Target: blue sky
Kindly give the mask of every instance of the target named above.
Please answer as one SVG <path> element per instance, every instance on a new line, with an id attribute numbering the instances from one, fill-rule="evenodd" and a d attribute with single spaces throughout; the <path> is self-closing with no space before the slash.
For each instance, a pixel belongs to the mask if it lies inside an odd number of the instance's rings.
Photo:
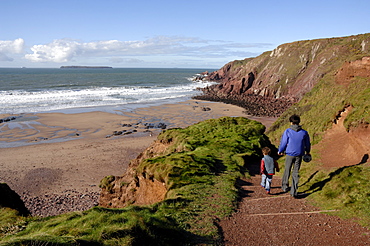
<path id="1" fill-rule="evenodd" d="M 61 1 L 39 0 L 0 0 L 0 67 L 59 67 L 63 65 L 103 65 L 117 67 L 145 67 L 220 68 L 229 61 L 257 56 L 263 52 L 272 50 L 281 44 L 301 40 L 347 36 L 370 32 L 370 1 L 366 0 L 328 0 L 312 1 L 292 0 L 262 0 L 258 1 L 238 0 L 221 1 L 217 0 L 197 0 L 177 1 L 173 0 L 143 1 L 107 0 L 103 1 L 67 0 Z"/>

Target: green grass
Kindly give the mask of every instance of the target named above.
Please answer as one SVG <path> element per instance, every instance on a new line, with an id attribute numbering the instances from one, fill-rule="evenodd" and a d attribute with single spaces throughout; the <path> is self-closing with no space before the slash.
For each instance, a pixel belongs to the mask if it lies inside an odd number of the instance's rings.
<path id="1" fill-rule="evenodd" d="M 9 230 L 0 241 L 0 245 L 173 245 L 190 244 L 215 245 L 222 241 L 216 221 L 229 215 L 236 209 L 238 194 L 237 180 L 245 175 L 245 165 L 255 159 L 260 157 L 260 149 L 264 146 L 272 146 L 268 139 L 264 134 L 265 128 L 261 123 L 240 117 L 224 117 L 219 119 L 208 120 L 183 129 L 168 129 L 158 136 L 159 140 L 169 144 L 167 150 L 160 156 L 143 160 L 137 168 L 137 172 L 143 173 L 165 183 L 168 190 L 165 200 L 149 206 L 132 206 L 121 209 L 110 209 L 97 207 L 84 212 L 76 212 L 45 218 L 26 218 L 8 215 L 10 223 L 14 223 L 19 220 L 23 226 L 18 230 Z M 102 180 L 102 187 L 109 189 L 113 179 L 111 175 Z"/>
<path id="2" fill-rule="evenodd" d="M 225 117 L 218 120 L 211 119 L 184 129 L 172 129 L 165 132 L 157 138 L 162 141 L 168 141 L 170 138 L 173 143 L 168 149 L 170 154 L 144 160 L 138 167 L 138 172 L 146 174 L 155 178 L 160 181 L 165 182 L 166 186 L 169 191 L 188 184 L 201 183 L 212 184 L 214 175 L 231 171 L 240 173 L 244 163 L 243 155 L 252 157 L 258 156 L 258 152 L 261 144 L 269 144 L 268 140 L 263 134 L 265 128 L 262 124 L 242 118 L 233 118 Z"/>
<path id="3" fill-rule="evenodd" d="M 27 223 L 27 219 L 26 218 L 19 215 L 18 211 L 8 208 L 1 208 L 0 206 L 0 238 L 7 235 L 11 235 L 18 232 L 23 230 L 25 227 Z"/>
<path id="4" fill-rule="evenodd" d="M 184 227 L 191 224 L 189 231 L 198 235 L 216 237 L 218 228 L 214 224 L 214 219 L 226 216 L 235 208 L 239 190 L 235 189 L 236 180 L 244 175 L 246 162 L 251 161 L 259 156 L 261 147 L 271 145 L 268 139 L 264 134 L 265 127 L 260 123 L 240 117 L 224 117 L 217 120 L 211 119 L 184 129 L 174 129 L 168 130 L 159 136 L 158 139 L 165 142 L 173 142 L 168 149 L 170 154 L 144 160 L 138 167 L 138 172 L 143 173 L 165 183 L 168 190 L 166 198 L 171 200 L 181 198 L 186 206 L 178 208 L 181 216 L 177 217 L 177 222 Z M 189 208 L 197 208 L 189 210 Z"/>
<path id="5" fill-rule="evenodd" d="M 326 130 L 330 128 L 338 112 L 344 109 L 346 105 L 352 105 L 353 109 L 348 115 L 344 123 L 347 130 L 357 126 L 361 123 L 370 123 L 370 116 L 369 112 L 370 108 L 370 101 L 367 99 L 370 98 L 370 80 L 363 78 L 354 78 L 353 82 L 348 86 L 340 85 L 335 82 L 333 76 L 330 74 L 320 80 L 320 82 L 308 93 L 303 97 L 301 101 L 295 104 L 285 112 L 282 115 L 273 125 L 267 133 L 270 139 L 273 143 L 278 144 L 281 134 L 289 125 L 289 117 L 293 114 L 297 114 L 301 116 L 301 122 L 304 129 L 308 130 L 313 144 L 315 144 L 321 141 L 323 135 Z"/>
<path id="6" fill-rule="evenodd" d="M 31 244 L 40 245 L 84 245 L 140 245 L 150 242 L 154 245 L 170 245 L 174 243 L 169 237 L 157 236 L 164 232 L 173 234 L 174 237 L 179 234 L 179 230 L 175 228 L 175 224 L 165 217 L 159 217 L 152 208 L 146 207 L 132 207 L 125 209 L 107 209 L 97 207 L 84 212 L 76 212 L 40 219 L 35 219 L 29 222 L 26 229 L 12 236 L 6 236 L 3 240 L 8 245 L 27 245 Z"/>
<path id="7" fill-rule="evenodd" d="M 365 164 L 358 164 L 360 165 L 349 166 L 330 171 L 321 170 L 311 174 L 310 180 L 306 174 L 301 180 L 303 181 L 301 189 L 300 190 L 310 194 L 309 199 L 316 205 L 324 209 L 337 210 L 336 214 L 346 219 L 354 219 L 362 225 L 370 228 L 370 189 L 368 184 L 368 180 L 370 175 L 370 167 Z"/>

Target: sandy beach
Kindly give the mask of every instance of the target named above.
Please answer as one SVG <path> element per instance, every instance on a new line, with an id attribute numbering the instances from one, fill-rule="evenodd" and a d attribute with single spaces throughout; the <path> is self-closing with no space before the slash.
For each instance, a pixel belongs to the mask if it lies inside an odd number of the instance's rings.
<path id="1" fill-rule="evenodd" d="M 184 102 L 141 108 L 129 111 L 105 112 L 98 111 L 72 114 L 56 113 L 25 114 L 18 118 L 0 124 L 0 183 L 6 183 L 21 196 L 29 210 L 35 215 L 47 216 L 75 210 L 83 210 L 95 205 L 100 192 L 99 185 L 101 179 L 108 175 L 122 175 L 125 171 L 130 160 L 134 158 L 152 143 L 163 129 L 178 127 L 182 128 L 207 119 L 218 118 L 224 116 L 238 116 L 249 117 L 243 113 L 244 109 L 236 106 L 221 103 L 193 100 L 189 100 Z M 275 118 L 270 118 L 248 117 L 260 121 L 268 127 L 274 122 Z M 0 114 L 0 119 L 8 116 Z"/>

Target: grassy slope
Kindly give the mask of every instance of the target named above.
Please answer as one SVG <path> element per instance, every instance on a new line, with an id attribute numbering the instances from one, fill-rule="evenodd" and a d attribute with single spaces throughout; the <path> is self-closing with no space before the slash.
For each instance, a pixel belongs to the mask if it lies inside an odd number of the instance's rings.
<path id="1" fill-rule="evenodd" d="M 339 210 L 334 213 L 346 219 L 354 219 L 362 225 L 370 228 L 370 189 L 368 185 L 368 181 L 370 176 L 370 167 L 365 164 L 361 164 L 339 168 L 330 172 L 328 171 L 322 171 L 313 172 L 313 168 L 312 164 L 304 168 L 304 174 L 302 179 L 303 185 L 300 190 L 312 195 L 308 196 L 314 204 L 324 209 L 334 209 Z"/>
<path id="2" fill-rule="evenodd" d="M 267 134 L 273 143 L 278 144 L 281 134 L 289 124 L 288 119 L 291 114 L 297 114 L 301 115 L 303 127 L 309 131 L 314 144 L 320 141 L 325 131 L 331 126 L 336 114 L 346 106 L 350 104 L 353 108 L 347 117 L 345 123 L 347 129 L 354 127 L 361 123 L 370 123 L 370 117 L 369 111 L 370 107 L 370 83 L 369 79 L 359 77 L 355 78 L 351 84 L 347 86 L 341 85 L 335 83 L 332 74 L 327 74 L 311 92 L 306 94 L 300 102 L 293 106 L 281 116 Z M 370 227 L 370 189 L 368 185 L 368 181 L 370 173 L 370 167 L 365 164 L 355 166 L 340 168 L 338 170 L 326 171 L 322 170 L 318 171 L 322 164 L 317 161 L 320 155 L 315 151 L 313 153 L 313 161 L 311 163 L 303 165 L 301 171 L 301 186 L 300 191 L 304 191 L 309 194 L 315 204 L 326 209 L 339 209 L 337 213 L 345 218 L 356 218 L 364 225 Z M 282 166 L 284 160 L 280 160 Z"/>
<path id="3" fill-rule="evenodd" d="M 335 83 L 333 76 L 327 75 L 308 93 L 304 96 L 300 102 L 294 105 L 279 118 L 269 130 L 268 134 L 270 138 L 274 143 L 278 143 L 281 133 L 289 125 L 289 116 L 293 114 L 297 114 L 301 116 L 301 120 L 304 128 L 310 132 L 313 143 L 317 143 L 321 140 L 324 133 L 331 125 L 336 116 L 339 111 L 343 110 L 346 105 L 351 105 L 354 107 L 346 119 L 345 124 L 346 128 L 354 127 L 361 122 L 370 122 L 370 117 L 369 110 L 370 105 L 368 99 L 370 95 L 370 81 L 367 79 L 357 78 L 348 86 L 340 85 Z"/>
<path id="4" fill-rule="evenodd" d="M 235 118 L 225 117 L 217 120 L 212 119 L 194 125 L 184 129 L 171 129 L 162 133 L 158 138 L 164 141 L 172 142 L 171 148 L 176 151 L 166 155 L 144 160 L 139 166 L 137 170 L 166 183 L 168 190 L 167 199 L 151 206 L 133 206 L 122 209 L 107 209 L 97 207 L 84 212 L 75 212 L 41 219 L 35 218 L 21 218 L 3 210 L 0 215 L 7 216 L 11 224 L 0 221 L 0 235 L 5 237 L 0 240 L 0 244 L 9 245 L 45 244 L 64 245 L 177 245 L 181 242 L 204 243 L 214 243 L 220 240 L 218 230 L 215 221 L 228 215 L 235 209 L 238 196 L 238 190 L 235 186 L 236 180 L 244 175 L 244 164 L 259 156 L 261 147 L 270 145 L 268 138 L 264 135 L 265 127 L 260 123 L 239 117 Z M 12 229 L 11 225 L 16 223 L 20 225 L 17 229 Z"/>

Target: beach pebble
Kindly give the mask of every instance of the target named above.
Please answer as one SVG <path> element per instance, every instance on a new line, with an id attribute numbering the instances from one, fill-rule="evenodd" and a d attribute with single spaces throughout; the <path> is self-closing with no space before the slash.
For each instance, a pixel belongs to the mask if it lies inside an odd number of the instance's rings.
<path id="1" fill-rule="evenodd" d="M 21 197 L 26 207 L 33 216 L 37 216 L 44 217 L 57 215 L 68 212 L 77 211 L 84 211 L 98 205 L 98 201 L 100 193 L 98 192 L 88 192 L 82 193 L 75 190 L 66 190 L 60 194 L 46 194 L 38 196 L 31 196 L 28 192 L 24 192 Z"/>

